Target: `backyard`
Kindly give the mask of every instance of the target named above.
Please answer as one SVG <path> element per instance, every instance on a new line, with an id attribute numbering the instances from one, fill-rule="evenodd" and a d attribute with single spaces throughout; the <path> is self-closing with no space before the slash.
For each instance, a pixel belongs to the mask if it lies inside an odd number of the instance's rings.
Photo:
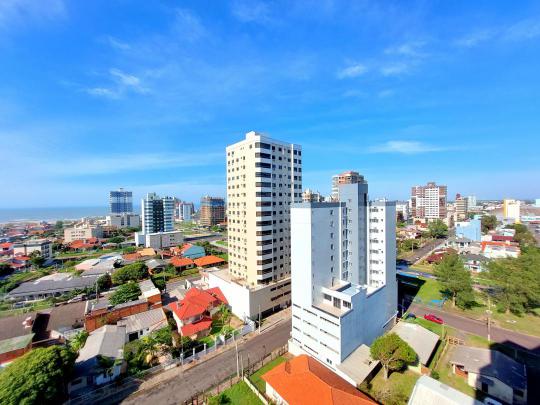
<path id="1" fill-rule="evenodd" d="M 370 382 L 361 384 L 360 390 L 384 404 L 403 405 L 407 404 L 409 398 L 414 386 L 420 376 L 421 375 L 409 370 L 401 371 L 395 371 L 390 374 L 388 380 L 384 380 L 383 370 L 381 369 Z"/>
<path id="2" fill-rule="evenodd" d="M 239 383 L 235 384 L 221 393 L 209 399 L 208 402 L 209 405 L 231 404 L 238 405 L 256 405 L 263 404 L 261 400 L 257 397 L 244 381 L 240 381 Z"/>
<path id="3" fill-rule="evenodd" d="M 264 374 L 278 365 L 286 361 L 288 359 L 284 356 L 280 356 L 270 362 L 261 368 L 249 377 L 249 379 L 257 388 L 261 393 L 265 393 L 266 385 L 265 381 L 261 378 Z"/>

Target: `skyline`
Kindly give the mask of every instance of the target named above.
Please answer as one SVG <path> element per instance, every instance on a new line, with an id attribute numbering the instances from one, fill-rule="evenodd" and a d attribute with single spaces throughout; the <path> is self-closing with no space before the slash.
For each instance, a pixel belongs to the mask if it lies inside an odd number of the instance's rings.
<path id="1" fill-rule="evenodd" d="M 439 5 L 362 2 L 288 2 L 236 1 L 229 4 L 182 2 L 153 4 L 98 1 L 86 4 L 57 0 L 42 2 L 8 0 L 0 4 L 0 50 L 4 56 L 0 68 L 0 134 L 2 167 L 13 169 L 0 179 L 0 208 L 105 206 L 109 191 L 122 187 L 133 192 L 136 205 L 148 191 L 196 202 L 205 194 L 226 197 L 225 147 L 242 139 L 247 131 L 256 130 L 277 139 L 303 145 L 303 186 L 329 195 L 332 175 L 347 170 L 357 170 L 372 184 L 370 198 L 409 199 L 411 186 L 432 181 L 448 186 L 449 201 L 457 192 L 483 199 L 532 199 L 540 197 L 538 158 L 533 145 L 538 141 L 539 113 L 535 96 L 540 89 L 540 4 L 520 3 L 520 8 L 504 3 Z"/>

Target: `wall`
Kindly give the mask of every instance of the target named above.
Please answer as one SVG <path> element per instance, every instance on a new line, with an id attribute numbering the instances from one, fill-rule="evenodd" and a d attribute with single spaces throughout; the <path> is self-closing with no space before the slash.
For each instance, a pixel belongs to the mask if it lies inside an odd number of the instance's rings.
<path id="1" fill-rule="evenodd" d="M 484 376 L 482 378 L 490 380 L 494 382 L 494 385 L 488 386 L 488 390 L 487 394 L 494 397 L 502 400 L 510 404 L 514 403 L 513 402 L 513 392 L 512 388 L 503 383 L 497 379 Z M 467 381 L 470 386 L 475 388 L 481 391 L 482 384 L 480 380 L 480 375 L 475 373 L 469 372 Z"/>
<path id="2" fill-rule="evenodd" d="M 9 352 L 1 354 L 0 355 L 0 364 L 2 364 L 10 362 L 23 355 L 30 350 L 31 346 L 31 342 L 27 347 Z"/>
<path id="3" fill-rule="evenodd" d="M 97 313 L 90 314 L 85 316 L 85 320 L 84 322 L 86 331 L 91 332 L 97 329 L 106 324 L 115 324 L 120 319 L 132 315 L 148 311 L 150 305 L 146 302 L 142 302 L 131 306 L 104 312 L 100 311 Z"/>

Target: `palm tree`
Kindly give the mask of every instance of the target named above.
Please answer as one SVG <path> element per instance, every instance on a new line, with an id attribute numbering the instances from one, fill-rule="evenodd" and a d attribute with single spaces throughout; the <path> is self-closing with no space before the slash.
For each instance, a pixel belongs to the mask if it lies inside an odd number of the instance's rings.
<path id="1" fill-rule="evenodd" d="M 227 325 L 230 326 L 231 314 L 230 310 L 228 306 L 224 304 L 221 304 L 219 308 L 220 317 L 223 325 L 226 321 L 227 323 Z"/>
<path id="2" fill-rule="evenodd" d="M 153 335 L 147 335 L 141 339 L 141 343 L 139 349 L 139 358 L 146 362 L 148 364 L 152 364 L 159 352 L 159 346 L 158 342 Z"/>

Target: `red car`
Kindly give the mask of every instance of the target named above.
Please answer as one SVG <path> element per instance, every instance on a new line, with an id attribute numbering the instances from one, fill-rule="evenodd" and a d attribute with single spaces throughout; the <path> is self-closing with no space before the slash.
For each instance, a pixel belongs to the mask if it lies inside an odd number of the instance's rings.
<path id="1" fill-rule="evenodd" d="M 442 324 L 444 323 L 442 318 L 438 317 L 433 314 L 426 314 L 422 317 L 425 319 L 438 324 Z"/>

